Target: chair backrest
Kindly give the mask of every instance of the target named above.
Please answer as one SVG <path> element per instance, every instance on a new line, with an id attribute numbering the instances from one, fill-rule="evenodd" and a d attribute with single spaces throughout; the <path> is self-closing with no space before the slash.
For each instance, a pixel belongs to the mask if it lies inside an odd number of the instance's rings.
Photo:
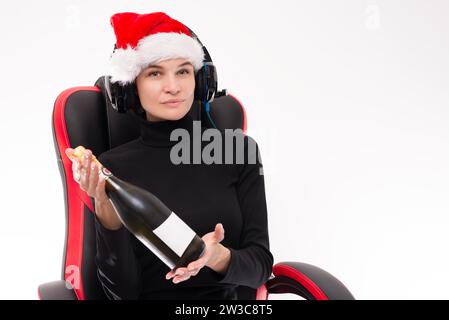
<path id="1" fill-rule="evenodd" d="M 73 180 L 71 162 L 66 156 L 64 150 L 69 147 L 74 148 L 81 145 L 91 150 L 97 157 L 102 153 L 110 149 L 135 139 L 140 135 L 138 119 L 128 114 L 117 113 L 108 102 L 104 93 L 104 77 L 99 77 L 94 86 L 76 87 L 65 90 L 58 96 L 55 102 L 52 118 L 52 125 L 54 142 L 57 160 L 63 184 L 66 220 L 66 234 L 62 267 L 62 279 L 70 282 L 75 291 L 78 299 L 107 299 L 97 277 L 95 261 L 96 250 L 93 199 L 80 189 L 77 183 Z M 246 133 L 246 115 L 243 106 L 234 96 L 227 94 L 214 99 L 210 106 L 211 117 L 218 129 L 241 129 Z M 256 290 L 242 287 L 239 291 L 239 297 L 244 299 L 255 296 Z M 194 102 L 191 109 L 193 119 L 198 119 L 201 111 L 202 119 L 206 118 L 198 103 Z M 205 120 L 201 123 L 208 128 L 209 121 Z"/>

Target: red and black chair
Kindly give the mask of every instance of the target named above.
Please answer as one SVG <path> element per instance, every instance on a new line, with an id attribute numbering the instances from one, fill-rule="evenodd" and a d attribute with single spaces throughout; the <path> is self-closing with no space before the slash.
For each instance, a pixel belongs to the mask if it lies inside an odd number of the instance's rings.
<path id="1" fill-rule="evenodd" d="M 73 179 L 71 164 L 64 151 L 68 147 L 74 148 L 81 145 L 91 150 L 97 156 L 108 150 L 137 138 L 140 134 L 137 119 L 131 115 L 116 112 L 109 103 L 104 93 L 104 77 L 100 77 L 94 86 L 76 87 L 65 90 L 56 99 L 52 116 L 53 137 L 57 160 L 62 180 L 65 204 L 66 226 L 66 234 L 63 258 L 61 280 L 43 284 L 38 287 L 39 299 L 76 299 L 80 300 L 107 299 L 97 276 L 97 270 L 95 262 L 96 247 L 93 200 L 79 186 Z M 330 299 L 354 299 L 349 290 L 337 279 L 326 271 L 312 265 L 298 262 L 278 262 L 273 267 L 273 275 L 263 286 L 257 289 L 242 286 L 238 288 L 239 299 L 250 299 L 267 300 L 270 294 L 281 293 L 292 293 L 307 299 L 325 300 Z M 246 133 L 246 114 L 243 106 L 238 99 L 224 90 L 210 105 L 211 116 L 217 128 L 241 129 Z M 191 111 L 196 120 L 201 113 L 202 120 L 206 118 L 198 103 L 194 102 Z"/>

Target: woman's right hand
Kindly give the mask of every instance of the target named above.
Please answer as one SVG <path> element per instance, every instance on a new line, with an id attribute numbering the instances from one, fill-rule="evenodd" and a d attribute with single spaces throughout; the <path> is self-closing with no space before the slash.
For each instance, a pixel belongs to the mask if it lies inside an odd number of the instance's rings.
<path id="1" fill-rule="evenodd" d="M 105 180 L 103 175 L 99 176 L 99 171 L 100 169 L 95 161 L 92 161 L 92 153 L 88 148 L 84 152 L 82 164 L 75 154 L 75 150 L 71 148 L 67 148 L 65 151 L 66 154 L 72 162 L 72 169 L 74 180 L 79 184 L 81 189 L 87 193 L 91 197 L 95 198 L 95 213 L 104 227 L 111 230 L 116 230 L 122 227 L 122 224 L 105 191 Z"/>
<path id="2" fill-rule="evenodd" d="M 92 161 L 92 153 L 90 149 L 86 149 L 83 156 L 84 156 L 83 163 L 81 163 L 79 159 L 74 155 L 75 150 L 71 148 L 67 148 L 65 151 L 66 155 L 72 160 L 72 171 L 74 179 L 80 186 L 80 188 L 84 191 L 91 197 L 95 198 L 95 202 L 103 202 L 109 200 L 105 191 L 105 179 L 99 176 L 99 170 L 98 166 L 96 162 Z"/>

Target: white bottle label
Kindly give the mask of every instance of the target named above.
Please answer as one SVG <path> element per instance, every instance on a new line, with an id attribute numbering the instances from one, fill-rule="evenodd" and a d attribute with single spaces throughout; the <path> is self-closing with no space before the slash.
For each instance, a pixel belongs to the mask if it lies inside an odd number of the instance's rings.
<path id="1" fill-rule="evenodd" d="M 172 212 L 168 218 L 157 228 L 153 232 L 164 242 L 165 242 L 180 258 L 196 234 L 192 229 L 173 212 Z"/>

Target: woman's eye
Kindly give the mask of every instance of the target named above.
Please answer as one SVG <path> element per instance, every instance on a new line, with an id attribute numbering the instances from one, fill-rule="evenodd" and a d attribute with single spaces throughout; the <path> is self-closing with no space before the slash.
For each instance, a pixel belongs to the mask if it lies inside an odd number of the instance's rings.
<path id="1" fill-rule="evenodd" d="M 158 71 L 151 71 L 153 72 L 149 72 L 148 75 L 149 76 L 151 77 L 156 76 L 161 73 Z M 187 69 L 183 69 L 178 72 L 179 73 L 184 75 L 185 74 L 189 74 L 189 71 Z"/>

